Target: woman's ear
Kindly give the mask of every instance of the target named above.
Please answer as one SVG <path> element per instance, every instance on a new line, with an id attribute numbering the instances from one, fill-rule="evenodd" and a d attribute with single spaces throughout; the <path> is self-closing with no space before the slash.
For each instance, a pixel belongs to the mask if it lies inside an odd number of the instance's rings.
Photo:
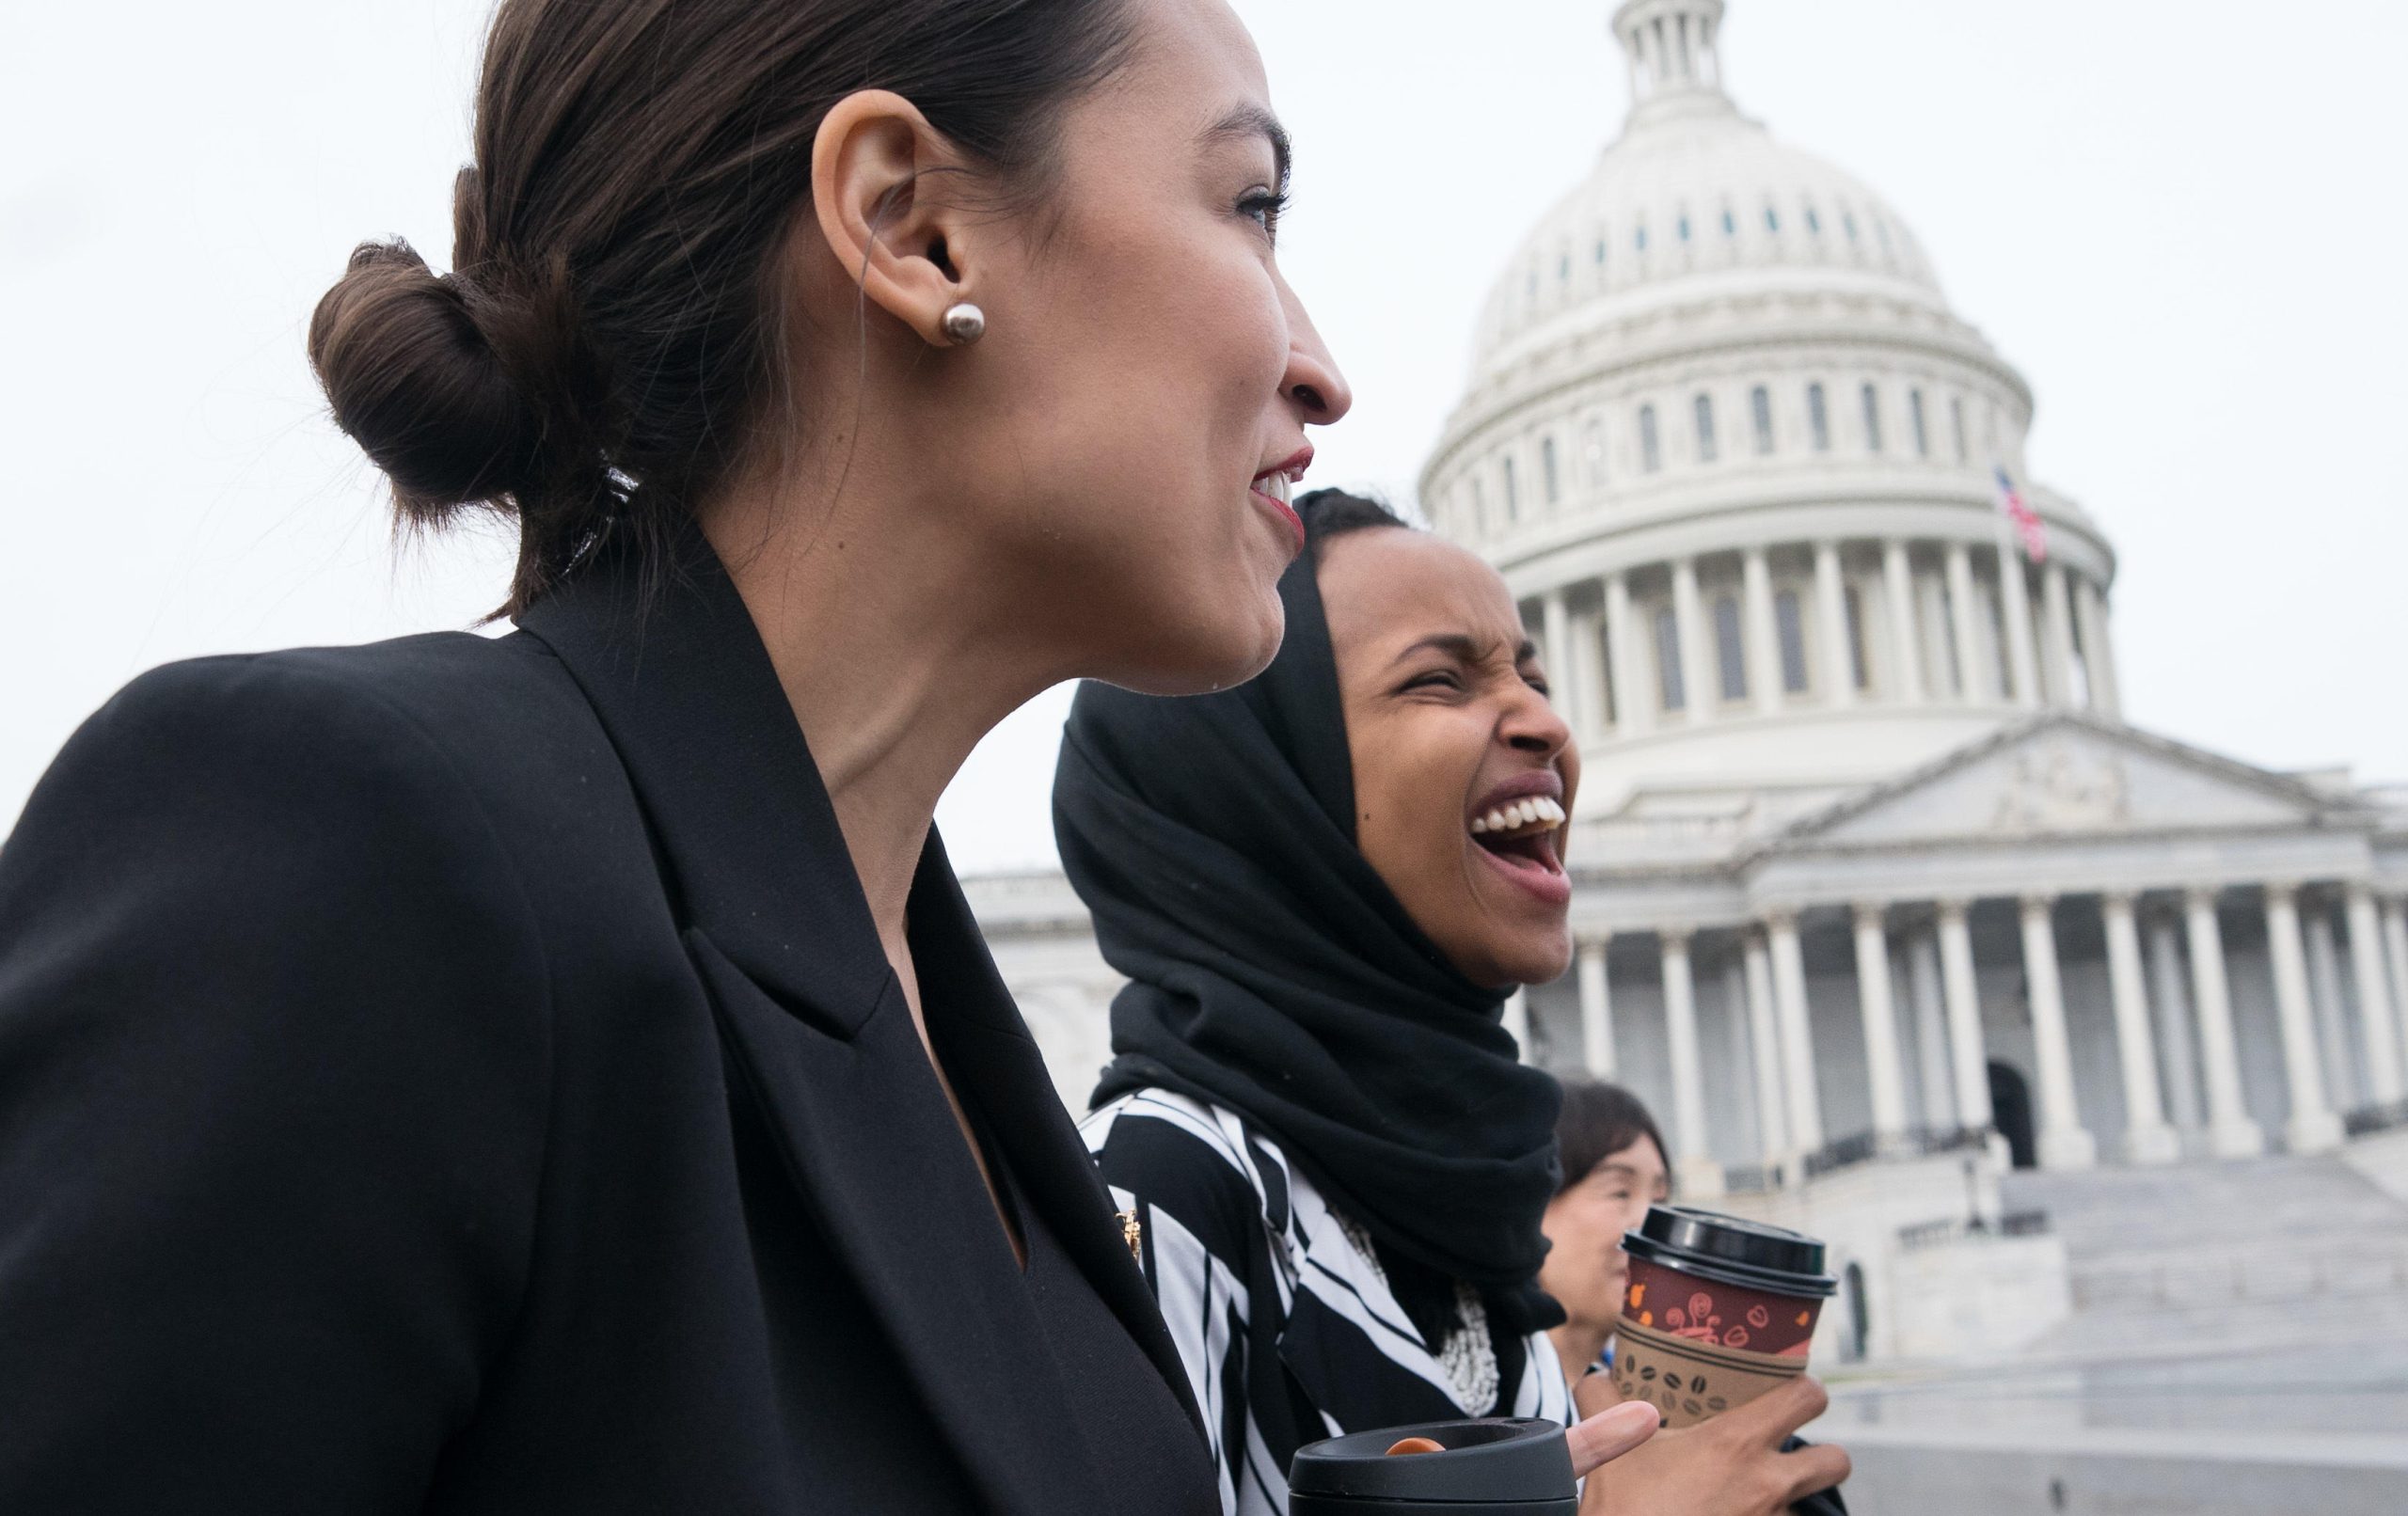
<path id="1" fill-rule="evenodd" d="M 971 296 L 961 265 L 961 237 L 968 222 L 958 195 L 944 193 L 947 182 L 967 170 L 958 156 L 912 103 L 889 90 L 865 90 L 848 96 L 832 108 L 817 130 L 813 151 L 813 203 L 818 227 L 835 259 L 867 299 L 936 346 L 952 345 L 943 327 L 945 311 Z"/>

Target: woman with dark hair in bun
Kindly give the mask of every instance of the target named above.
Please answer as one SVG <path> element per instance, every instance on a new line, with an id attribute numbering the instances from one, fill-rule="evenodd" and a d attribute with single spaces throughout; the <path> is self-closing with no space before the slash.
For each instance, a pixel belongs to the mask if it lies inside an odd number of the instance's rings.
<path id="1" fill-rule="evenodd" d="M 1131 979 L 1111 1007 L 1113 1052 L 1083 1130 L 1117 1203 L 1132 1215 L 1151 1285 L 1204 1407 L 1227 1516 L 1279 1516 L 1295 1450 L 1330 1434 L 1466 1416 L 1573 1417 L 1579 1445 L 1652 1432 L 1656 1413 L 1640 1401 L 1617 1408 L 1606 1375 L 1572 1386 L 1548 1334 L 1567 1314 L 1546 1292 L 1547 1219 L 1560 1189 L 1557 1082 L 1521 1061 L 1500 1013 L 1512 990 L 1560 977 L 1571 958 L 1563 829 L 1577 798 L 1579 758 L 1505 581 L 1475 554 L 1407 526 L 1376 501 L 1325 490 L 1299 500 L 1309 547 L 1281 580 L 1289 635 L 1268 671 L 1238 690 L 1173 702 L 1090 684 L 1073 704 L 1055 781 L 1055 827 L 1069 877 L 1090 908 L 1104 957 Z M 1821 1410 L 1822 1390 L 1805 1379 L 1698 1429 L 1664 1432 L 1590 1474 L 1583 1512 L 1767 1516 L 1847 1472 L 1838 1449 L 1781 1450 L 1784 1437 Z"/>
<path id="2" fill-rule="evenodd" d="M 70 741 L 0 855 L 0 1512 L 1207 1513 L 1213 1484 L 1188 1382 L 1082 1146 L 982 946 L 930 824 L 937 797 L 980 736 L 1031 694 L 1082 674 L 1159 693 L 1226 687 L 1262 668 L 1282 632 L 1276 580 L 1301 544 L 1289 489 L 1350 396 L 1273 256 L 1289 158 L 1250 39 L 1220 0 L 502 0 L 485 54 L 449 273 L 396 243 L 364 246 L 317 309 L 309 346 L 337 419 L 389 478 L 403 521 L 433 529 L 482 512 L 516 526 L 514 632 L 200 660 L 136 679 Z"/>

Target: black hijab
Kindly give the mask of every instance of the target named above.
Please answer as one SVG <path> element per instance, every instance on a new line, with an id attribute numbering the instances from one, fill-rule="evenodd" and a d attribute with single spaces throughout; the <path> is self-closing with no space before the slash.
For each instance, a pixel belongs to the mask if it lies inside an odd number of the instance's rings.
<path id="1" fill-rule="evenodd" d="M 1229 1108 L 1279 1139 L 1291 1161 L 1387 1252 L 1479 1288 L 1505 1324 L 1523 1331 L 1562 1319 L 1534 1281 L 1545 1247 L 1540 1218 L 1554 1190 L 1557 1086 L 1547 1074 L 1521 1064 L 1501 1020 L 1502 996 L 1464 979 L 1413 922 L 1355 845 L 1351 759 L 1329 635 L 1308 551 L 1280 581 L 1288 625 L 1283 649 L 1262 676 L 1233 691 L 1182 699 L 1148 698 L 1090 683 L 1078 693 L 1067 727 L 1054 794 L 1056 833 L 1068 876 L 1091 910 L 1103 956 L 1131 980 L 1110 1010 L 1114 1054 L 1093 1098 L 1097 1104 L 1140 1087 L 1160 1087 Z M 1309 524 L 1323 517 L 1327 497 L 1302 505 Z"/>

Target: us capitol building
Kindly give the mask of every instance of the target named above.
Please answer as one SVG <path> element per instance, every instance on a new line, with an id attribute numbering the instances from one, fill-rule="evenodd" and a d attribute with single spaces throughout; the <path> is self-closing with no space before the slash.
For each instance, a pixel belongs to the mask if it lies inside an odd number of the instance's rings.
<path id="1" fill-rule="evenodd" d="M 1431 524 L 1496 564 L 1522 602 L 1585 755 L 1571 846 L 1577 971 L 1514 1003 L 1527 1057 L 1628 1082 L 1663 1119 L 1681 1196 L 1807 1226 L 1834 1241 L 1847 1288 L 1824 1328 L 1843 1358 L 2010 1353 L 2064 1335 L 2231 1308 L 2294 1285 L 2241 1275 L 2176 1211 L 2219 1211 L 2225 1239 L 2309 1201 L 2355 1216 L 2342 1256 L 2373 1271 L 2320 1287 L 2361 1291 L 2408 1322 L 2408 1218 L 2379 1192 L 2408 1193 L 2402 1048 L 2408 1045 L 2408 803 L 2336 775 L 2270 772 L 2126 725 L 2114 642 L 2116 554 L 2098 520 L 2027 474 L 2028 383 L 1949 302 L 1905 219 L 1857 179 L 1773 137 L 1726 95 L 1718 58 L 1723 0 L 1632 0 L 1613 15 L 1634 101 L 1622 134 L 1527 236 L 1480 313 L 1471 379 L 1420 476 Z M 1074 1107 L 1108 1053 L 1104 1008 L 1116 985 L 1058 876 L 973 880 L 997 955 Z M 2009 489 L 2038 517 L 2024 532 L 2001 509 Z"/>

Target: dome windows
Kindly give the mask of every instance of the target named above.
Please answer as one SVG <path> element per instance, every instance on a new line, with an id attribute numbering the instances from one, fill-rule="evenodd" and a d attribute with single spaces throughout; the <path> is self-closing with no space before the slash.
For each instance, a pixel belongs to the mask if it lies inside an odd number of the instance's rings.
<path id="1" fill-rule="evenodd" d="M 1553 435 L 1542 439 L 1540 450 L 1543 493 L 1545 502 L 1551 507 L 1559 503 L 1560 496 L 1560 482 L 1557 445 Z"/>
<path id="2" fill-rule="evenodd" d="M 1782 589 L 1777 593 L 1774 604 L 1776 634 L 1782 688 L 1788 694 L 1803 694 L 1809 687 L 1801 598 L 1796 589 Z"/>
<path id="3" fill-rule="evenodd" d="M 1778 211 L 1772 204 L 1768 203 L 1765 206 L 1764 216 L 1766 231 L 1777 236 L 1781 229 Z"/>
<path id="4" fill-rule="evenodd" d="M 1815 451 L 1826 452 L 1830 450 L 1830 432 L 1826 392 L 1823 385 L 1818 382 L 1808 386 L 1807 396 L 1809 427 L 1812 445 Z"/>
<path id="5" fill-rule="evenodd" d="M 1693 404 L 1698 461 L 1702 464 L 1709 464 L 1718 460 L 1718 450 L 1713 402 L 1710 394 L 1701 393 L 1695 397 Z"/>
<path id="6" fill-rule="evenodd" d="M 1864 434 L 1867 451 L 1877 454 L 1883 451 L 1884 447 L 1878 392 L 1877 387 L 1872 382 L 1861 385 L 1861 396 Z"/>
<path id="7" fill-rule="evenodd" d="M 1843 225 L 1846 237 L 1852 245 L 1860 241 L 1858 223 L 1852 212 L 1843 208 Z"/>
<path id="8" fill-rule="evenodd" d="M 1909 391 L 1909 415 L 1911 436 L 1916 454 L 1919 458 L 1929 459 L 1930 451 L 1924 394 L 1919 387 Z"/>
<path id="9" fill-rule="evenodd" d="M 1643 254 L 1647 250 L 1648 239 L 1647 227 L 1642 223 L 1634 229 L 1634 246 L 1636 251 Z"/>
<path id="10" fill-rule="evenodd" d="M 1651 473 L 1659 471 L 1661 466 L 1661 453 L 1656 409 L 1651 403 L 1640 407 L 1639 414 L 1639 422 L 1642 470 Z"/>
<path id="11" fill-rule="evenodd" d="M 1501 460 L 1501 481 L 1507 522 L 1517 522 L 1520 517 L 1520 506 L 1514 459 L 1509 454 Z"/>
<path id="12" fill-rule="evenodd" d="M 1820 219 L 1814 206 L 1810 203 L 1804 207 L 1804 218 L 1810 233 L 1819 236 L 1822 229 Z"/>
<path id="13" fill-rule="evenodd" d="M 1721 213 L 1720 219 L 1723 231 L 1726 238 L 1735 238 L 1736 234 L 1736 221 L 1734 213 L 1726 207 Z"/>
<path id="14" fill-rule="evenodd" d="M 1743 701 L 1749 696 L 1739 606 L 1735 598 L 1724 594 L 1714 602 L 1713 614 L 1720 697 L 1727 702 Z"/>
<path id="15" fill-rule="evenodd" d="M 1950 403 L 1951 422 L 1954 450 L 1956 462 L 1962 464 L 1969 461 L 1969 453 L 1964 415 L 1964 404 L 1961 397 L 1952 397 Z"/>
<path id="16" fill-rule="evenodd" d="M 1589 480 L 1592 485 L 1602 486 L 1607 481 L 1606 439 L 1603 419 L 1592 415 L 1584 425 L 1582 449 Z"/>
<path id="17" fill-rule="evenodd" d="M 1678 217 L 1677 226 L 1678 238 L 1685 245 L 1691 241 L 1691 224 L 1688 216 L 1684 213 Z"/>
<path id="18" fill-rule="evenodd" d="M 1771 404 L 1767 387 L 1758 385 L 1751 391 L 1751 407 L 1755 452 L 1759 456 L 1769 456 L 1774 451 L 1774 439 Z"/>
<path id="19" fill-rule="evenodd" d="M 1673 608 L 1666 606 L 1657 608 L 1653 617 L 1661 709 L 1667 712 L 1684 710 L 1687 704 L 1681 654 L 1677 618 Z"/>

